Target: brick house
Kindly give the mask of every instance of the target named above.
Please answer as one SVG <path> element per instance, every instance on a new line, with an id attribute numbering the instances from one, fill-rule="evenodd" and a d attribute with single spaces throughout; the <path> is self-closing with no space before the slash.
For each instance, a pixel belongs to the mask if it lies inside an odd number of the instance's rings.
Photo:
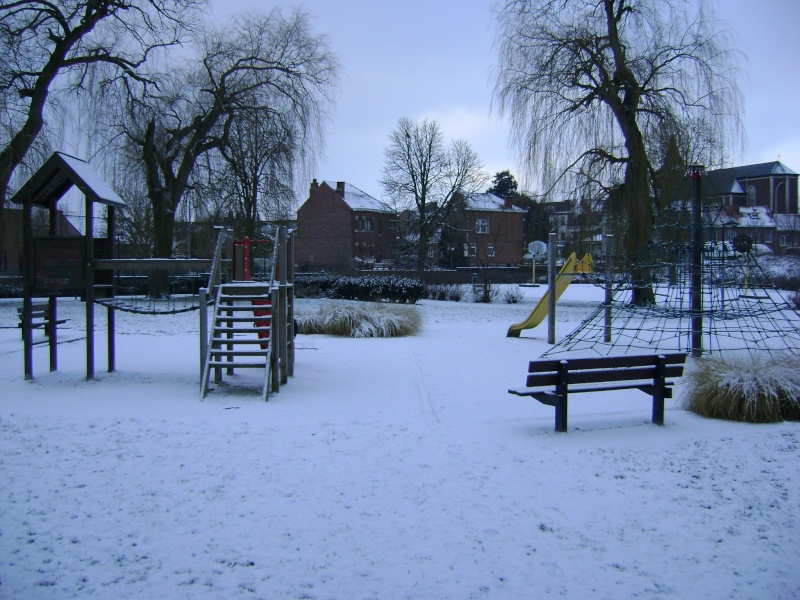
<path id="1" fill-rule="evenodd" d="M 299 271 L 317 271 L 321 270 L 342 273 L 358 270 L 389 260 L 396 240 L 395 230 L 397 221 L 393 213 L 377 200 L 354 186 L 343 181 L 318 183 L 315 178 L 311 184 L 308 198 L 297 210 L 297 230 L 295 246 L 295 263 Z"/>
<path id="2" fill-rule="evenodd" d="M 468 195 L 455 214 L 456 228 L 463 232 L 462 252 L 470 267 L 517 266 L 522 265 L 524 250 L 524 226 L 525 210 L 513 205 L 511 198 L 503 198 L 488 192 Z"/>
<path id="3" fill-rule="evenodd" d="M 783 214 L 798 214 L 798 174 L 778 161 L 709 171 L 707 177 L 713 188 L 711 199 L 720 198 L 724 206 L 732 208 L 762 206 L 767 207 L 772 215 Z"/>
<path id="4" fill-rule="evenodd" d="M 798 174 L 778 161 L 710 171 L 706 175 L 711 185 L 710 199 L 720 201 L 737 224 L 735 234 L 744 234 L 753 238 L 754 242 L 767 245 L 777 254 L 797 251 L 799 234 L 797 230 L 798 202 Z"/>

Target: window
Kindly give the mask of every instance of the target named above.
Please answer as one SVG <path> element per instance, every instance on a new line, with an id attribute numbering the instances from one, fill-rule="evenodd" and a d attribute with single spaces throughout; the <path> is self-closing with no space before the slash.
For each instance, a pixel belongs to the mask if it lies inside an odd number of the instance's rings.
<path id="1" fill-rule="evenodd" d="M 470 256 L 469 251 L 469 247 L 467 243 L 463 244 L 463 255 L 464 257 L 468 257 Z"/>
<path id="2" fill-rule="evenodd" d="M 481 234 L 489 234 L 489 220 L 485 218 L 476 218 L 476 233 Z"/>
<path id="3" fill-rule="evenodd" d="M 435 247 L 433 246 L 428 246 L 427 251 L 427 257 L 432 259 L 435 255 Z"/>
<path id="4" fill-rule="evenodd" d="M 477 248 L 476 243 L 470 243 L 469 246 L 469 256 L 473 256 L 471 257 L 477 256 Z"/>
<path id="5" fill-rule="evenodd" d="M 358 217 L 356 221 L 356 226 L 355 230 L 359 232 L 368 231 L 372 231 L 373 227 L 373 222 L 371 218 Z"/>
<path id="6" fill-rule="evenodd" d="M 780 239 L 780 246 L 782 247 L 786 247 L 790 245 L 791 243 L 791 237 L 790 235 L 782 234 L 779 239 Z"/>
<path id="7" fill-rule="evenodd" d="M 751 185 L 747 189 L 747 206 L 756 206 L 756 191 L 755 187 Z"/>
<path id="8" fill-rule="evenodd" d="M 488 246 L 487 253 L 489 258 L 493 258 L 495 255 L 495 245 L 493 244 L 489 244 Z"/>
<path id="9" fill-rule="evenodd" d="M 389 230 L 396 231 L 398 227 L 398 223 L 396 219 L 390 219 L 388 222 L 388 226 Z"/>

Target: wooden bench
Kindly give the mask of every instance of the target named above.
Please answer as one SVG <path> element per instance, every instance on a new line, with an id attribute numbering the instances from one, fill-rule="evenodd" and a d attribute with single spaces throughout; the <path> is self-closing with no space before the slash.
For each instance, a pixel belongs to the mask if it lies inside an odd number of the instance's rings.
<path id="1" fill-rule="evenodd" d="M 686 356 L 685 352 L 670 354 L 545 360 L 529 362 L 526 388 L 507 390 L 512 394 L 532 397 L 544 404 L 555 407 L 555 431 L 567 432 L 567 419 L 568 397 L 570 393 L 583 393 L 634 389 L 638 389 L 652 396 L 652 422 L 658 425 L 664 424 L 664 399 L 672 397 L 673 382 L 667 379 L 682 376 Z"/>
<path id="2" fill-rule="evenodd" d="M 31 329 L 44 329 L 45 335 L 50 336 L 50 328 L 49 307 L 47 303 L 31 304 Z M 24 313 L 23 307 L 17 307 L 18 319 L 19 319 L 18 328 L 22 329 L 23 325 Z M 55 325 L 67 323 L 68 319 L 57 319 Z"/>

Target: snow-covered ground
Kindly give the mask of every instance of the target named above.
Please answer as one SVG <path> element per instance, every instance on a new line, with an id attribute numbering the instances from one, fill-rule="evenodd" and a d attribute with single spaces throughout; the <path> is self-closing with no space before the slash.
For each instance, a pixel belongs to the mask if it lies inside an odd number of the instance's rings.
<path id="1" fill-rule="evenodd" d="M 543 288 L 537 288 L 522 305 L 421 302 L 422 334 L 403 339 L 344 339 L 299 335 L 295 377 L 265 404 L 258 400 L 258 375 L 248 371 L 199 399 L 197 313 L 157 317 L 117 314 L 117 372 L 105 373 L 104 310 L 98 309 L 97 378 L 86 382 L 84 341 L 59 344 L 59 372 L 48 373 L 46 346 L 35 347 L 34 381 L 25 382 L 15 300 L 0 300 L 0 453 L 0 598 L 267 598 L 346 599 L 589 598 L 772 599 L 800 597 L 800 424 L 749 425 L 702 419 L 681 409 L 679 398 L 668 403 L 665 428 L 649 424 L 650 398 L 636 391 L 575 396 L 570 404 L 570 433 L 553 432 L 553 409 L 506 393 L 507 388 L 523 386 L 527 362 L 546 350 L 546 323 L 518 338 L 505 338 L 507 325 L 524 319 Z M 572 285 L 559 302 L 559 337 L 569 332 L 601 300 L 601 289 Z M 60 332 L 64 341 L 82 337 L 82 304 L 62 298 L 59 315 L 72 319 Z M 299 309 L 314 310 L 320 301 L 298 301 Z"/>

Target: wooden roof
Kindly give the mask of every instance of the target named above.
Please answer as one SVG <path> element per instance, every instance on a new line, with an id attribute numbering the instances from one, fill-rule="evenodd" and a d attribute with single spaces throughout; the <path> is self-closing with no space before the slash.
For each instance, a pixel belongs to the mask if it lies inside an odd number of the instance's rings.
<path id="1" fill-rule="evenodd" d="M 78 187 L 85 196 L 92 201 L 116 207 L 124 207 L 125 203 L 119 196 L 87 162 L 60 152 L 56 152 L 41 166 L 9 201 L 20 204 L 27 203 L 48 207 L 52 201 L 56 202 L 74 186 Z"/>

